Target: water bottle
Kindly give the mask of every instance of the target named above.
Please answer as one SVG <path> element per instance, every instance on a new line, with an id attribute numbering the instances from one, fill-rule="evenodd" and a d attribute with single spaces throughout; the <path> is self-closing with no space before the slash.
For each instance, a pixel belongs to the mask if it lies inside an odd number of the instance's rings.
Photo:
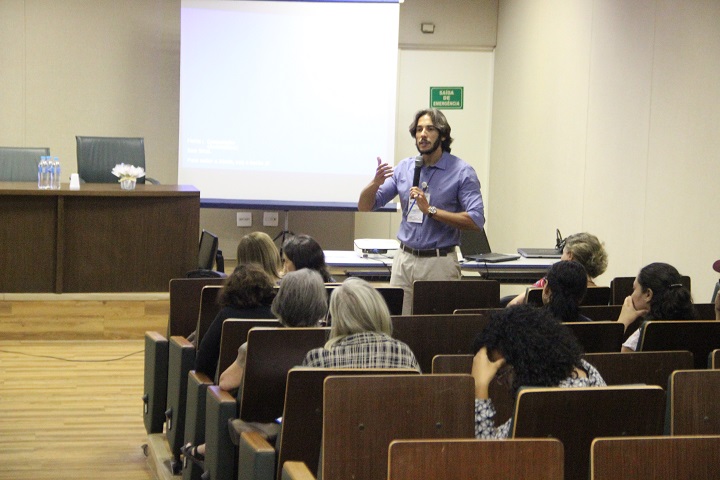
<path id="1" fill-rule="evenodd" d="M 46 163 L 46 156 L 41 156 L 38 165 L 38 189 L 43 189 L 44 170 Z"/>
<path id="2" fill-rule="evenodd" d="M 38 189 L 48 189 L 48 179 L 49 161 L 49 157 L 43 156 L 41 159 L 38 169 L 38 177 L 39 175 L 38 184 Z"/>
<path id="3" fill-rule="evenodd" d="M 59 190 L 61 181 L 61 168 L 60 163 L 58 157 L 54 157 L 53 162 L 53 176 L 52 189 Z"/>

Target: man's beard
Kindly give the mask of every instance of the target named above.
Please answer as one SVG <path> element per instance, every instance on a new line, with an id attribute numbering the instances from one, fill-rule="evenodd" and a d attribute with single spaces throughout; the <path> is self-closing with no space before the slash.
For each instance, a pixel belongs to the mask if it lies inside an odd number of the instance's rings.
<path id="1" fill-rule="evenodd" d="M 440 137 L 438 137 L 438 138 L 433 144 L 430 149 L 430 150 L 425 152 L 421 151 L 420 146 L 419 146 L 416 141 L 416 147 L 419 153 L 423 155 L 432 155 L 441 145 L 441 141 L 442 141 Z"/>

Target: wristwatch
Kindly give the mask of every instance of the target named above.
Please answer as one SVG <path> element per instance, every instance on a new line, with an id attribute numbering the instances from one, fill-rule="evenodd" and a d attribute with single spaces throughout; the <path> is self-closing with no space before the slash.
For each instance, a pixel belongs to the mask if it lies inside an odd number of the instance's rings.
<path id="1" fill-rule="evenodd" d="M 432 218 L 437 212 L 437 208 L 434 206 L 430 206 L 428 209 L 427 214 L 428 218 Z"/>

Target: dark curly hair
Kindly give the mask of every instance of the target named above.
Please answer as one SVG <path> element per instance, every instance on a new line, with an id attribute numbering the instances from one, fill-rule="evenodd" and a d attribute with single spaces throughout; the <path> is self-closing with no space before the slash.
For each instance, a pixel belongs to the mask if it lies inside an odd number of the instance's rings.
<path id="1" fill-rule="evenodd" d="M 227 279 L 218 297 L 218 303 L 221 307 L 232 306 L 241 309 L 257 307 L 263 305 L 270 305 L 275 295 L 274 282 L 261 266 L 257 264 L 241 264 L 236 267 L 232 273 Z"/>
<path id="2" fill-rule="evenodd" d="M 643 290 L 651 289 L 653 294 L 650 304 L 650 311 L 644 320 L 691 320 L 696 318 L 697 316 L 690 291 L 682 285 L 682 277 L 676 268 L 666 263 L 655 262 L 643 267 L 638 274 L 637 281 Z"/>
<path id="3" fill-rule="evenodd" d="M 585 296 L 587 289 L 587 274 L 585 269 L 580 263 L 573 261 L 561 261 L 552 265 L 547 274 L 547 286 L 551 293 L 550 300 L 545 306 L 558 321 L 565 322 L 576 322 L 579 318 L 579 306 Z"/>
<path id="4" fill-rule="evenodd" d="M 514 397 L 521 386 L 556 386 L 563 380 L 571 376 L 576 367 L 581 367 L 582 348 L 569 328 L 556 320 L 547 310 L 529 305 L 519 305 L 506 308 L 493 313 L 490 322 L 476 338 L 473 345 L 473 350 L 476 354 L 482 347 L 486 347 L 489 355 L 499 353 L 513 370 L 512 389 Z"/>
<path id="5" fill-rule="evenodd" d="M 286 241 L 282 247 L 283 253 L 295 266 L 296 270 L 307 268 L 318 271 L 323 278 L 323 282 L 327 283 L 334 282 L 330 274 L 327 267 L 323 250 L 317 241 L 308 235 L 301 234 L 293 236 Z"/>

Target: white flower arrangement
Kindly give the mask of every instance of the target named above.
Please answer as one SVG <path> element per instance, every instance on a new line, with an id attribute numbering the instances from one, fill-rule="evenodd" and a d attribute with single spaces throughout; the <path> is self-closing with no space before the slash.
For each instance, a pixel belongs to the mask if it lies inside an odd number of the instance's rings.
<path id="1" fill-rule="evenodd" d="M 117 165 L 112 169 L 111 173 L 119 178 L 119 182 L 122 182 L 124 180 L 135 180 L 138 178 L 145 176 L 145 172 L 143 168 L 122 163 Z"/>

